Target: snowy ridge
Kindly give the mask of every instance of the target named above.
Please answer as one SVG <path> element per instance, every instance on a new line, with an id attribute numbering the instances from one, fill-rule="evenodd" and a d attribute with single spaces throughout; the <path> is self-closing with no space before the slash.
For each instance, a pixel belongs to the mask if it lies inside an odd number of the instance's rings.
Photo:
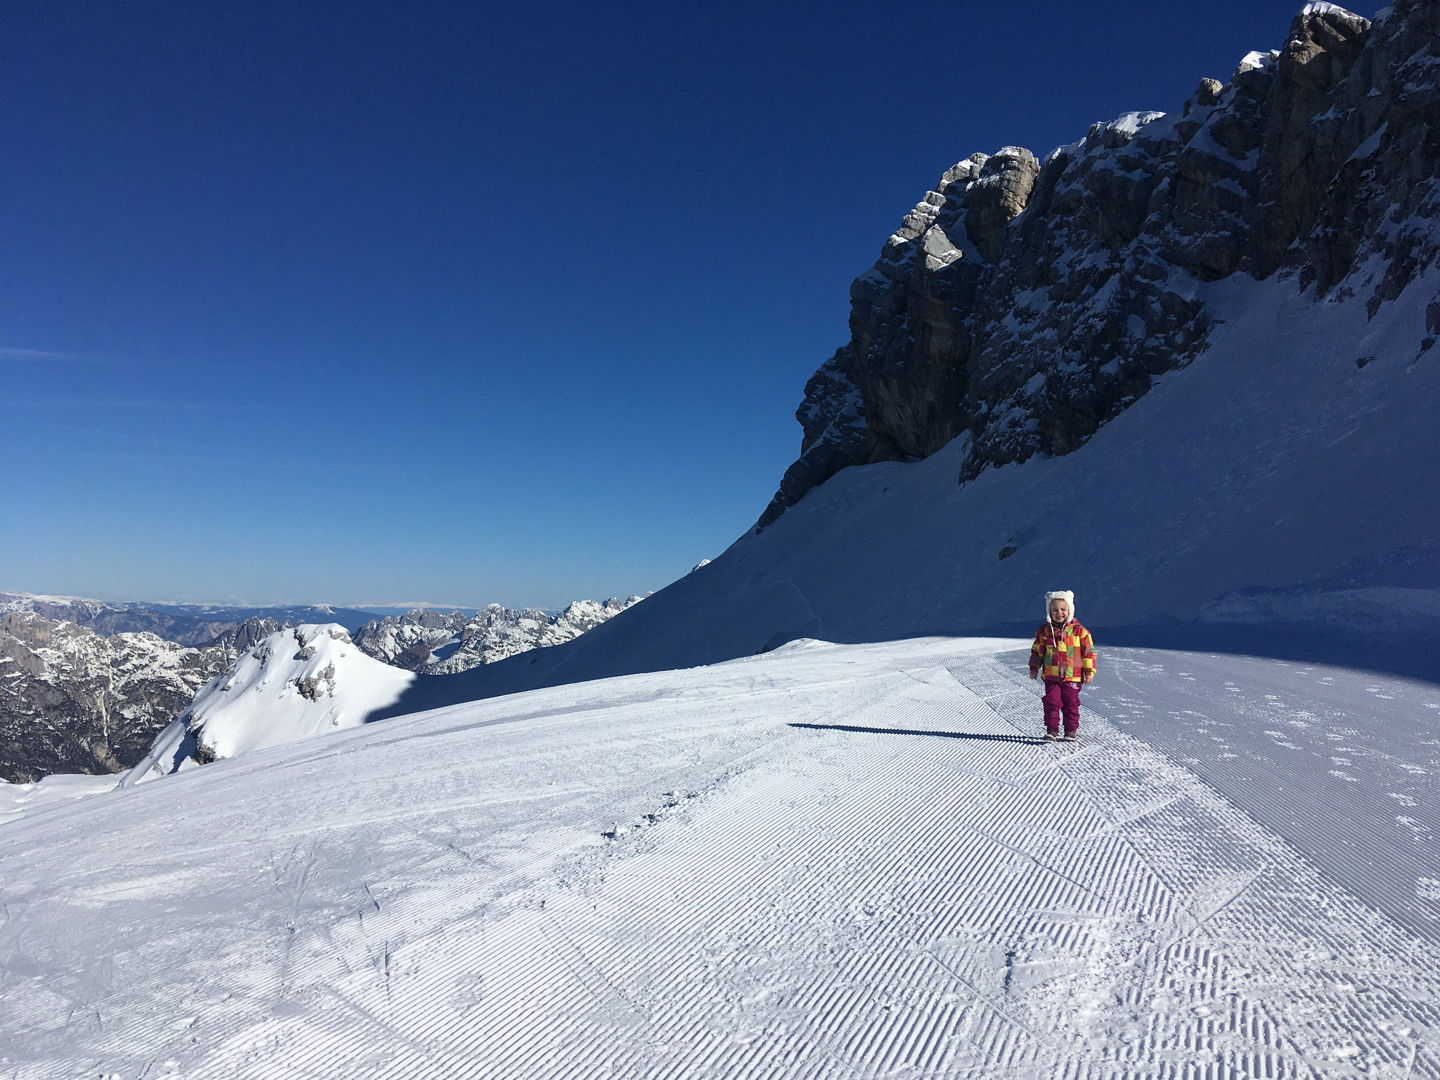
<path id="1" fill-rule="evenodd" d="M 397 701 L 416 676 L 374 660 L 358 650 L 342 626 L 305 624 L 274 633 L 238 659 L 231 669 L 206 684 L 188 707 L 156 739 L 149 753 L 124 779 L 125 786 L 177 771 L 199 762 L 208 762 L 362 725 L 374 710 Z"/>
<path id="2" fill-rule="evenodd" d="M 1335 859 L 1312 859 L 1142 739 L 1174 723 L 1130 713 L 1125 734 L 1092 708 L 1079 747 L 1038 745 L 1035 688 L 1024 676 L 1025 641 L 931 641 L 848 648 L 807 641 L 727 665 L 551 689 L 387 722 L 219 763 L 181 778 L 38 813 L 0 828 L 6 943 L 0 1006 L 6 1070 L 17 1079 L 155 1070 L 206 1077 L 616 1076 L 912 1077 L 1333 1076 L 1420 1077 L 1440 1073 L 1440 914 L 1433 881 L 1407 879 L 1381 848 L 1349 854 L 1352 867 L 1420 900 L 1403 924 L 1340 885 Z M 1428 799 L 1411 813 L 1433 820 L 1440 760 L 1404 726 L 1391 727 L 1386 746 L 1413 764 Z M 1166 681 L 1135 681 L 1131 700 L 1163 707 Z M 1320 804 L 1308 824 L 1317 835 L 1341 826 Z M 1285 802 L 1272 786 L 1253 808 Z"/>

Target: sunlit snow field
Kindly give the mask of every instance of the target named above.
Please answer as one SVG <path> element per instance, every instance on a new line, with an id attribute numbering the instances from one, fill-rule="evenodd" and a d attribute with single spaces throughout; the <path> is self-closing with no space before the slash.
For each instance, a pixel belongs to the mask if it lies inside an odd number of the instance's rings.
<path id="1" fill-rule="evenodd" d="M 1038 690 L 1025 676 L 1025 641 L 932 639 L 845 647 L 807 641 L 721 665 L 548 689 L 398 719 L 261 751 L 131 788 L 30 811 L 0 828 L 0 1076 L 8 1077 L 759 1077 L 1115 1076 L 1119 1075 L 1420 1076 L 1440 1074 L 1440 850 L 1436 845 L 1440 687 L 1353 671 L 1222 656 L 1111 650 L 1091 690 L 1078 746 L 1040 744 Z"/>

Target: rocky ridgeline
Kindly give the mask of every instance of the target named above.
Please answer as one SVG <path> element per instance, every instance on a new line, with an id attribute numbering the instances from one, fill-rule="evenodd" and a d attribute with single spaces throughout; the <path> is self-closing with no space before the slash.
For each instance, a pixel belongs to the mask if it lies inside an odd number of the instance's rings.
<path id="1" fill-rule="evenodd" d="M 107 636 L 72 622 L 52 620 L 34 612 L 14 611 L 0 615 L 0 779 L 25 783 L 53 773 L 105 773 L 129 767 L 144 754 L 159 729 L 187 706 L 199 688 L 221 671 L 234 656 L 223 648 L 202 649 L 184 646 L 148 632 L 127 632 Z"/>
<path id="2" fill-rule="evenodd" d="M 632 596 L 623 600 L 612 598 L 602 602 L 576 601 L 554 616 L 537 609 L 510 609 L 494 603 L 470 617 L 459 611 L 446 613 L 418 610 L 368 623 L 354 635 L 355 644 L 369 656 L 411 671 L 434 675 L 454 674 L 534 649 L 560 644 L 577 637 L 640 601 L 642 597 Z"/>
<path id="3" fill-rule="evenodd" d="M 1083 140 L 1057 149 L 1042 162 L 1022 147 L 975 155 L 949 169 L 886 243 L 879 259 L 851 288 L 850 340 L 809 380 L 797 416 L 803 428 L 802 450 L 758 524 L 765 527 L 813 487 L 848 465 L 925 458 L 958 437 L 969 438 L 961 483 L 991 466 L 1069 452 L 1147 391 L 1155 377 L 1196 357 L 1214 324 L 1197 287 L 1241 272 L 1260 279 L 1281 273 L 1322 294 L 1366 295 L 1372 314 L 1437 258 L 1433 221 L 1440 216 L 1440 6 L 1432 0 L 1399 0 L 1373 23 L 1329 3 L 1306 4 L 1281 50 L 1244 57 L 1227 84 L 1207 78 L 1176 115 L 1139 111 L 1093 127 Z M 1439 301 L 1427 309 L 1428 335 L 1440 336 Z"/>

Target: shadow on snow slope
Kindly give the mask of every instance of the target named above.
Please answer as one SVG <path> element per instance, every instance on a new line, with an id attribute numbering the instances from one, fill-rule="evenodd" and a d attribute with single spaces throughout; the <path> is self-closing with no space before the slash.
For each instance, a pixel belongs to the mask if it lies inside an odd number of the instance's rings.
<path id="1" fill-rule="evenodd" d="M 868 734 L 933 737 L 955 739 L 1017 743 L 1028 745 L 1044 745 L 1045 739 L 1015 735 L 929 730 L 890 728 L 837 724 L 791 723 L 792 728 L 823 731 L 833 731 Z"/>

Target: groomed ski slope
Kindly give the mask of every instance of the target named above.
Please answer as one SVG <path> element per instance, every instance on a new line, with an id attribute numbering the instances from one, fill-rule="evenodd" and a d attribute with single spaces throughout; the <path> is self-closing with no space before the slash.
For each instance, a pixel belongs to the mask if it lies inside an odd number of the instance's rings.
<path id="1" fill-rule="evenodd" d="M 0 829 L 0 1077 L 734 1077 L 738 1078 L 1440 1076 L 1440 952 L 1434 943 L 1440 886 L 1392 852 L 1394 816 L 1355 808 L 1388 801 L 1389 773 L 1357 760 L 1366 747 L 1402 763 L 1411 820 L 1435 819 L 1438 687 L 1236 658 L 1105 652 L 1079 746 L 1037 744 L 1037 688 L 1024 677 L 1024 641 L 934 639 L 845 647 L 805 641 L 722 665 L 562 687 L 439 710 L 247 755 L 125 790 L 32 812 Z M 1337 806 L 1315 797 L 1302 816 L 1261 824 L 1289 795 L 1254 778 L 1232 799 L 1153 745 L 1151 735 L 1226 741 L 1205 759 L 1219 764 L 1283 735 L 1297 747 L 1286 780 L 1321 785 L 1314 712 L 1302 703 L 1285 724 L 1284 688 L 1258 706 L 1274 713 L 1264 727 L 1232 722 L 1244 712 L 1225 697 L 1322 681 L 1378 688 L 1330 725 L 1353 731 L 1350 772 L 1375 798 Z M 1364 873 L 1406 902 L 1392 915 L 1343 884 L 1346 849 L 1303 849 L 1304 837 L 1366 830 L 1381 834 Z"/>

